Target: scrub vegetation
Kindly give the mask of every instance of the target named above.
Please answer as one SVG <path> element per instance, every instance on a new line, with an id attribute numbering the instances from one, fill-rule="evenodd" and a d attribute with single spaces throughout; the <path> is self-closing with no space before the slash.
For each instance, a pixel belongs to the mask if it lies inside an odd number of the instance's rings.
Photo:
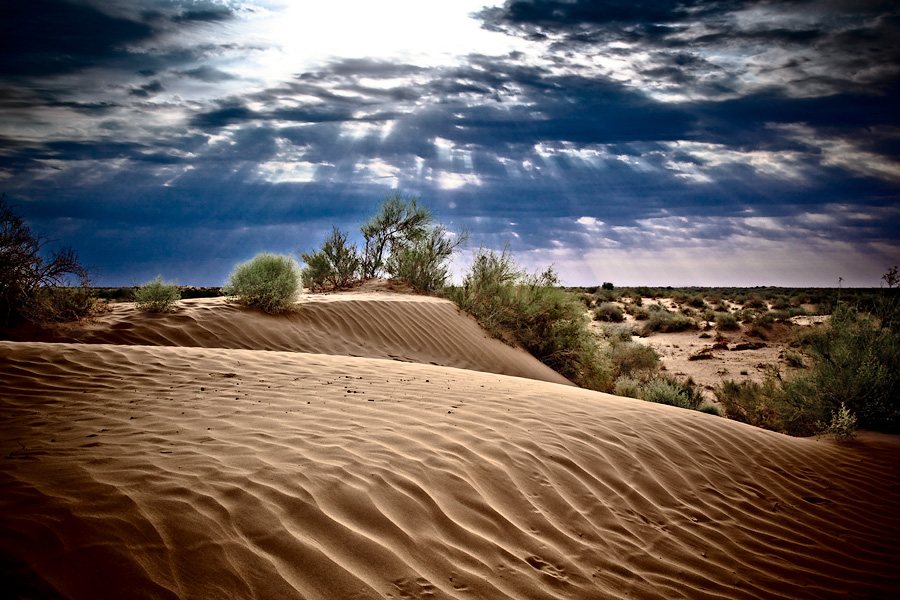
<path id="1" fill-rule="evenodd" d="M 260 253 L 253 258 L 237 265 L 231 273 L 224 289 L 225 294 L 237 302 L 270 313 L 285 312 L 296 300 L 301 288 L 301 277 L 300 270 L 294 259 L 286 255 L 277 255 L 269 253 Z"/>
<path id="2" fill-rule="evenodd" d="M 76 320 L 91 316 L 98 308 L 96 296 L 90 288 L 89 270 L 80 263 L 76 252 L 70 247 L 48 248 L 48 239 L 33 232 L 6 199 L 5 194 L 0 197 L 0 332 L 25 323 L 41 325 L 57 322 Z"/>
<path id="3" fill-rule="evenodd" d="M 177 303 L 181 298 L 181 293 L 176 283 L 164 283 L 160 275 L 149 282 L 135 289 L 134 297 L 137 308 L 150 312 L 161 313 L 173 312 L 177 308 Z"/>
<path id="4" fill-rule="evenodd" d="M 436 223 L 433 213 L 415 197 L 404 199 L 399 192 L 393 192 L 384 199 L 376 212 L 359 228 L 364 240 L 362 251 L 349 241 L 349 235 L 335 228 L 319 249 L 311 252 L 299 252 L 303 263 L 302 278 L 304 286 L 315 292 L 321 292 L 346 289 L 362 280 L 386 275 L 403 282 L 422 292 L 434 292 L 443 288 L 449 278 L 449 263 L 456 249 L 467 242 L 467 232 L 453 233 L 441 223 Z"/>

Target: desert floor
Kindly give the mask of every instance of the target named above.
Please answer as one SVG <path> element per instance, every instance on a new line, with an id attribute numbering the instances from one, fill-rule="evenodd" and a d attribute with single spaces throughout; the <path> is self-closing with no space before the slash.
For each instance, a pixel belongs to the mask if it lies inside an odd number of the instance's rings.
<path id="1" fill-rule="evenodd" d="M 547 598 L 900 598 L 900 442 L 893 436 L 865 433 L 854 443 L 791 438 L 710 415 L 577 389 L 529 356 L 488 338 L 448 301 L 366 288 L 352 293 L 302 297 L 294 313 L 272 317 L 216 299 L 181 301 L 178 313 L 151 316 L 123 303 L 89 326 L 70 328 L 38 340 L 0 341 L 0 571 L 6 596 L 25 598 Z"/>

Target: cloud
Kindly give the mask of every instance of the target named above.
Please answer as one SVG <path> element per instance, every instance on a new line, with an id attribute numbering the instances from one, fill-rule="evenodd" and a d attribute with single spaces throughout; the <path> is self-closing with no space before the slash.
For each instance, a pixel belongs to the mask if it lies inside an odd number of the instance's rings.
<path id="1" fill-rule="evenodd" d="M 125 48 L 128 44 L 149 39 L 155 33 L 148 24 L 130 19 L 111 16 L 89 5 L 76 4 L 59 0 L 30 0 L 26 2 L 5 2 L 2 11 L 4 30 L 1 43 L 3 59 L 0 63 L 0 75 L 9 76 L 30 77 L 79 71 L 102 61 L 121 59 L 127 56 Z"/>
<path id="2" fill-rule="evenodd" d="M 236 79 L 236 76 L 211 66 L 207 65 L 202 65 L 192 69 L 176 71 L 178 74 L 201 81 L 209 83 L 214 83 L 232 80 Z"/>
<path id="3" fill-rule="evenodd" d="M 133 96 L 141 98 L 148 98 L 158 94 L 165 90 L 160 81 L 153 81 L 136 88 L 131 89 L 129 93 Z"/>
<path id="4" fill-rule="evenodd" d="M 489 56 L 476 50 L 442 62 L 350 56 L 325 56 L 278 80 L 255 70 L 269 50 L 264 39 L 233 39 L 261 17 L 244 6 L 162 0 L 75 4 L 38 0 L 35 7 L 58 11 L 36 38 L 55 37 L 45 48 L 33 42 L 10 50 L 11 61 L 0 68 L 0 180 L 39 226 L 81 248 L 119 282 L 128 268 L 105 256 L 134 260 L 141 252 L 130 236 L 158 249 L 147 261 L 147 277 L 156 276 L 151 262 L 191 255 L 198 274 L 216 261 L 245 258 L 255 250 L 313 247 L 332 223 L 349 231 L 393 186 L 431 202 L 444 220 L 465 223 L 479 240 L 497 247 L 508 241 L 538 267 L 559 258 L 572 274 L 594 273 L 577 258 L 600 261 L 607 250 L 619 258 L 665 256 L 667 247 L 685 257 L 706 251 L 729 257 L 727 247 L 821 248 L 832 257 L 839 247 L 871 266 L 900 243 L 896 227 L 900 159 L 897 61 L 897 10 L 877 3 L 651 2 L 512 1 L 478 13 L 487 28 L 534 41 L 515 52 Z M 41 26 L 39 11 L 22 4 L 11 23 L 34 28 Z M 181 239 L 191 227 L 209 237 L 209 252 Z M 50 67 L 29 67 L 47 59 Z M 219 275 L 201 282 L 221 283 Z"/>

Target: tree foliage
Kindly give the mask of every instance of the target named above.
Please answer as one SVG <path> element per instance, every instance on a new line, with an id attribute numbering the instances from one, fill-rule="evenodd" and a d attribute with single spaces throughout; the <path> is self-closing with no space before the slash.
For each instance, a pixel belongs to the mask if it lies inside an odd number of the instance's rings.
<path id="1" fill-rule="evenodd" d="M 77 319 L 89 315 L 95 308 L 95 299 L 87 288 L 90 284 L 89 271 L 79 262 L 77 254 L 71 247 L 52 248 L 45 252 L 48 241 L 42 236 L 34 234 L 24 221 L 7 202 L 5 195 L 0 196 L 0 329 L 13 326 L 24 321 L 42 323 Z"/>
<path id="2" fill-rule="evenodd" d="M 390 276 L 405 282 L 417 289 L 426 292 L 432 292 L 442 288 L 449 278 L 449 262 L 457 248 L 467 241 L 468 235 L 464 232 L 454 236 L 442 225 L 436 225 L 426 232 L 425 235 L 401 245 L 391 253 L 385 265 L 385 269 Z"/>
<path id="3" fill-rule="evenodd" d="M 414 246 L 428 237 L 433 219 L 431 211 L 414 197 L 404 200 L 398 190 L 388 195 L 381 204 L 377 213 L 359 228 L 365 240 L 362 262 L 362 274 L 364 278 L 371 278 L 385 273 L 389 257 L 405 247 Z"/>
<path id="4" fill-rule="evenodd" d="M 442 288 L 449 277 L 449 263 L 456 249 L 468 240 L 468 232 L 451 233 L 443 224 L 436 223 L 430 210 L 413 197 L 405 199 L 397 192 L 393 192 L 383 200 L 376 213 L 359 228 L 366 242 L 363 251 L 359 252 L 355 244 L 348 242 L 348 235 L 335 228 L 318 251 L 300 254 L 304 267 L 302 272 L 304 285 L 315 292 L 349 287 L 355 280 L 385 275 L 405 282 L 421 291 L 432 292 Z"/>
<path id="5" fill-rule="evenodd" d="M 334 227 L 331 234 L 323 243 L 319 250 L 309 253 L 300 252 L 300 256 L 305 265 L 301 272 L 303 285 L 313 291 L 323 291 L 329 288 L 336 289 L 342 289 L 347 287 L 358 277 L 362 260 L 355 244 L 348 243 L 348 234 Z"/>

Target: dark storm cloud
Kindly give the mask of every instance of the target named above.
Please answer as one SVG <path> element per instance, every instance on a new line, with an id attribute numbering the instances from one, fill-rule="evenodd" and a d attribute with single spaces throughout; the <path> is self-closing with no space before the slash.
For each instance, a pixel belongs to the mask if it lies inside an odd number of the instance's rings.
<path id="1" fill-rule="evenodd" d="M 18 2 L 4 2 L 0 10 L 0 20 L 4 25 L 3 34 L 0 38 L 0 75 L 36 76 L 77 71 L 104 61 L 121 58 L 125 55 L 124 44 L 150 39 L 154 30 L 145 23 L 125 18 L 111 16 L 88 5 L 75 4 L 58 0 L 29 0 Z"/>
<path id="2" fill-rule="evenodd" d="M 756 0 L 664 2 L 635 2 L 576 0 L 571 2 L 536 0 L 509 0 L 501 7 L 489 8 L 477 13 L 487 29 L 530 38 L 551 40 L 556 51 L 562 54 L 593 48 L 595 52 L 632 54 L 636 49 L 647 52 L 650 65 L 641 71 L 651 79 L 660 79 L 683 85 L 693 84 L 706 94 L 734 92 L 737 88 L 731 76 L 764 71 L 782 71 L 789 90 L 826 85 L 834 91 L 871 91 L 871 87 L 896 82 L 900 53 L 900 11 L 894 2 L 839 0 L 814 3 L 803 0 L 772 2 Z M 708 81 L 698 82 L 694 65 L 677 63 L 689 54 L 702 61 L 701 54 L 714 51 L 747 56 L 749 46 L 769 52 L 770 56 L 783 55 L 779 63 L 729 68 L 719 73 L 701 72 Z M 706 67 L 722 69 L 706 60 Z M 827 76 L 820 68 L 827 63 Z M 628 44 L 612 48 L 613 43 Z"/>
<path id="3" fill-rule="evenodd" d="M 129 93 L 130 95 L 141 98 L 148 98 L 160 93 L 165 89 L 159 81 L 153 81 L 136 88 L 131 89 Z"/>

